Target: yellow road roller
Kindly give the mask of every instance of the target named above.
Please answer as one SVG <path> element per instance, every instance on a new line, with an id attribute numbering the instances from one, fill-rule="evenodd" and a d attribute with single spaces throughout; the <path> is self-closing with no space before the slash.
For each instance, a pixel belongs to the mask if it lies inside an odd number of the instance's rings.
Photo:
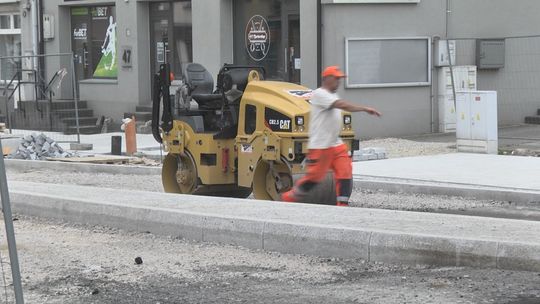
<path id="1" fill-rule="evenodd" d="M 171 193 L 246 198 L 253 194 L 254 198 L 264 200 L 279 200 L 281 195 L 293 187 L 294 179 L 304 173 L 307 151 L 310 109 L 309 98 L 311 89 L 292 83 L 264 80 L 265 71 L 262 67 L 225 65 L 220 69 L 215 86 L 212 75 L 200 64 L 192 63 L 184 66 L 182 84 L 173 89 L 176 93 L 171 95 L 171 75 L 169 65 L 163 64 L 154 77 L 152 132 L 155 139 L 162 144 L 168 154 L 164 160 L 162 172 L 162 182 L 165 191 Z M 333 179 L 330 174 L 328 179 L 315 188 L 309 198 L 309 202 L 335 204 L 335 195 Z M 341 136 L 352 152 L 358 149 L 358 142 L 353 131 L 351 114 L 343 112 Z"/>

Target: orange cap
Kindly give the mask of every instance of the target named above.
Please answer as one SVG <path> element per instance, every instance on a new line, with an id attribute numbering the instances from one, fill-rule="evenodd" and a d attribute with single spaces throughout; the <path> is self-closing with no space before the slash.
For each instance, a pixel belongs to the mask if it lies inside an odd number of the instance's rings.
<path id="1" fill-rule="evenodd" d="M 338 66 L 330 66 L 326 68 L 325 68 L 323 72 L 322 73 L 322 77 L 327 77 L 332 76 L 338 78 L 343 78 L 347 76 L 342 72 Z"/>

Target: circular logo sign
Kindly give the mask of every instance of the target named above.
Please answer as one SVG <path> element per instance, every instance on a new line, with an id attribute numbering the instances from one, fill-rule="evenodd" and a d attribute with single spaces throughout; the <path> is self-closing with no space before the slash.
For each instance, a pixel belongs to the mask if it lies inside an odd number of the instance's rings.
<path id="1" fill-rule="evenodd" d="M 268 24 L 266 20 L 260 15 L 254 15 L 248 22 L 246 29 L 245 41 L 246 45 L 246 49 L 249 55 L 252 59 L 256 61 L 260 61 L 264 59 L 267 55 L 269 51 L 270 45 L 270 34 Z"/>

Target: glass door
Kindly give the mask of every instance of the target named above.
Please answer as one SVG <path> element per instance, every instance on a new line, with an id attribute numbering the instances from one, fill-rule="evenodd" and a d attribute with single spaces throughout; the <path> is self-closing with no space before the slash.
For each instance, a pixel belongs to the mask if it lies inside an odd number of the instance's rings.
<path id="1" fill-rule="evenodd" d="M 166 63 L 174 63 L 174 58 L 171 53 L 169 41 L 172 41 L 172 29 L 170 9 L 172 3 L 166 2 L 162 2 L 158 3 L 150 3 L 150 16 L 151 60 L 152 75 L 153 74 L 157 73 L 161 64 Z"/>
<path id="2" fill-rule="evenodd" d="M 164 63 L 169 63 L 176 79 L 181 79 L 183 66 L 187 63 L 192 62 L 192 27 L 191 0 L 184 0 L 182 1 L 150 3 L 151 69 L 154 74 L 159 70 L 159 66 Z"/>
<path id="3" fill-rule="evenodd" d="M 300 54 L 300 23 L 299 0 L 234 0 L 234 56 L 235 64 L 242 65 L 260 65 L 266 69 L 267 79 L 286 81 L 299 83 L 301 63 Z"/>

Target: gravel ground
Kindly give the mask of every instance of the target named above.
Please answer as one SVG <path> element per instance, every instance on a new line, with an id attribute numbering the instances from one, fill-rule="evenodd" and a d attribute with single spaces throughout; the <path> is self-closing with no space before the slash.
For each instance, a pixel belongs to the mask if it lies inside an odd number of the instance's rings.
<path id="1" fill-rule="evenodd" d="M 385 148 L 387 153 L 387 158 L 394 158 L 407 157 L 431 155 L 454 153 L 458 151 L 457 150 L 455 142 L 429 142 L 417 141 L 395 138 L 385 138 L 383 139 L 376 139 L 361 141 L 360 144 L 361 148 L 376 147 Z"/>
<path id="2" fill-rule="evenodd" d="M 510 202 L 483 200 L 478 200 L 470 198 L 436 195 L 415 194 L 403 193 L 390 193 L 382 191 L 376 191 L 359 189 L 355 189 L 351 198 L 351 206 L 355 207 L 415 211 L 426 211 L 463 210 L 470 209 L 489 208 L 500 207 L 504 208 L 513 206 Z"/>
<path id="3" fill-rule="evenodd" d="M 26 303 L 112 303 L 116 304 L 161 303 L 368 303 L 490 303 L 525 304 L 540 303 L 540 273 L 474 269 L 468 268 L 432 268 L 420 266 L 393 266 L 356 260 L 329 259 L 255 251 L 237 247 L 194 243 L 178 239 L 120 231 L 106 228 L 81 226 L 22 217 L 15 223 Z M 141 256 L 143 263 L 136 266 L 134 259 Z M 7 256 L 6 247 L 1 247 L 2 257 Z"/>
<path id="4" fill-rule="evenodd" d="M 509 202 L 504 202 L 477 200 L 460 197 L 439 196 L 415 194 L 394 194 L 381 191 L 372 191 L 359 189 L 355 189 L 351 198 L 351 206 L 355 207 L 372 208 L 391 209 L 415 211 L 433 211 L 456 210 L 479 208 L 505 207 L 509 206 Z M 54 183 L 121 189 L 127 189 L 158 192 L 163 192 L 160 176 L 97 174 L 75 173 L 50 174 L 44 171 L 31 171 L 23 172 L 12 170 L 8 170 L 8 179 L 15 181 L 28 181 Z"/>

